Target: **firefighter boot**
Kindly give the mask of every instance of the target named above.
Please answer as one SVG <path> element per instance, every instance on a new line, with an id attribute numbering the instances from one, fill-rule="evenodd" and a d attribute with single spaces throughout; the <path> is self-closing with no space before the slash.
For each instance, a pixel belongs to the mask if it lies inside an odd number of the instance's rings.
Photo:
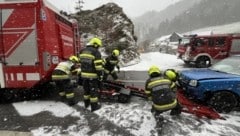
<path id="1" fill-rule="evenodd" d="M 170 115 L 180 115 L 182 110 L 182 106 L 181 108 L 180 104 L 177 104 L 177 106 L 171 110 Z"/>
<path id="2" fill-rule="evenodd" d="M 69 100 L 68 98 L 68 105 L 71 106 L 75 105 L 77 103 L 75 99 L 74 98 L 70 98 Z"/>
<path id="3" fill-rule="evenodd" d="M 61 102 L 65 102 L 66 98 L 65 92 L 59 92 L 59 98 Z"/>
<path id="4" fill-rule="evenodd" d="M 85 108 L 88 108 L 90 104 L 90 100 L 84 100 L 84 104 Z"/>
<path id="5" fill-rule="evenodd" d="M 91 112 L 93 112 L 101 108 L 101 105 L 97 103 L 91 103 Z"/>

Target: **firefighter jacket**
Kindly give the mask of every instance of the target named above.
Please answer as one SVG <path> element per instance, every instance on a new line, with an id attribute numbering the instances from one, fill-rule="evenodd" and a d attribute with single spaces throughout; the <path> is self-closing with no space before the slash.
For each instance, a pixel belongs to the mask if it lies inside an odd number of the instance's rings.
<path id="1" fill-rule="evenodd" d="M 81 77 L 83 78 L 94 79 L 98 78 L 103 75 L 103 61 L 101 57 L 101 55 L 97 48 L 96 48 L 92 46 L 87 46 L 87 47 L 81 50 L 79 55 L 81 62 Z"/>
<path id="2" fill-rule="evenodd" d="M 74 65 L 75 64 L 70 61 L 63 61 L 65 62 L 61 62 L 57 65 L 52 74 L 52 80 L 60 80 L 71 79 L 72 74 L 71 72 L 75 69 Z"/>
<path id="3" fill-rule="evenodd" d="M 115 66 L 119 71 L 119 67 L 120 68 L 118 64 L 119 62 L 118 57 L 111 55 L 112 56 L 108 56 L 105 60 L 105 62 L 104 69 L 106 73 L 110 73 L 114 70 Z"/>
<path id="4" fill-rule="evenodd" d="M 174 91 L 175 91 L 175 83 L 174 83 L 168 79 L 165 78 L 161 76 L 156 76 L 158 77 L 151 77 L 146 81 L 145 88 L 145 92 L 150 100 L 152 100 L 153 104 L 153 108 L 159 111 L 164 111 L 172 109 L 177 105 L 176 95 Z"/>

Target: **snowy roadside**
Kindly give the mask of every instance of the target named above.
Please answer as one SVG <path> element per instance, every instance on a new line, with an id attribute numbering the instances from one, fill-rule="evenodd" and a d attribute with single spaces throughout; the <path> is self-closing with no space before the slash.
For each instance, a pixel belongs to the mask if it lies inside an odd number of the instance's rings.
<path id="1" fill-rule="evenodd" d="M 44 136 L 61 135 L 64 131 L 67 135 L 74 136 L 92 135 L 97 136 L 110 136 L 115 134 L 122 135 L 130 132 L 129 136 L 130 135 L 137 136 L 148 136 L 167 135 L 190 136 L 194 135 L 202 136 L 200 135 L 217 136 L 221 135 L 226 136 L 236 136 L 240 135 L 240 117 L 239 119 L 240 113 L 238 112 L 232 112 L 229 114 L 220 114 L 227 120 L 210 120 L 206 118 L 199 119 L 195 116 L 190 114 L 184 113 L 179 117 L 173 117 L 169 115 L 169 112 L 164 113 L 163 115 L 165 119 L 161 128 L 157 128 L 157 124 L 150 111 L 150 104 L 148 101 L 144 101 L 140 99 L 141 100 L 134 100 L 130 103 L 126 104 L 114 103 L 110 103 L 106 102 L 102 103 L 102 108 L 94 113 L 87 112 L 83 110 L 79 111 L 60 102 L 46 101 L 32 101 L 19 103 L 15 103 L 14 106 L 17 110 L 22 116 L 31 116 L 39 113 L 40 112 L 47 111 L 51 113 L 55 116 L 63 118 L 67 116 L 72 116 L 77 117 L 76 123 L 70 125 L 65 129 L 60 126 L 42 126 L 31 131 L 34 136 L 39 136 L 46 135 Z M 83 103 L 79 101 L 78 106 L 83 108 Z M 20 110 L 24 107 L 25 110 Z M 109 121 L 108 125 L 105 123 Z M 119 127 L 112 127 L 115 125 Z M 29 109 L 33 110 L 25 111 Z M 110 125 L 113 129 L 111 130 Z"/>

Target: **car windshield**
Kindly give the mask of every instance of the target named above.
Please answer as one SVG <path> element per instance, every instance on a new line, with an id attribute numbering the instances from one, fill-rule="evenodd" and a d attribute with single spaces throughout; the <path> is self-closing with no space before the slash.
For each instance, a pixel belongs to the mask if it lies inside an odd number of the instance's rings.
<path id="1" fill-rule="evenodd" d="M 223 72 L 231 74 L 235 74 L 240 75 L 240 56 L 231 56 L 233 57 L 229 57 L 223 60 L 222 60 L 210 67 L 211 70 L 220 71 L 218 72 Z"/>
<path id="2" fill-rule="evenodd" d="M 189 37 L 185 37 L 181 39 L 181 45 L 188 45 L 190 42 L 190 38 Z"/>

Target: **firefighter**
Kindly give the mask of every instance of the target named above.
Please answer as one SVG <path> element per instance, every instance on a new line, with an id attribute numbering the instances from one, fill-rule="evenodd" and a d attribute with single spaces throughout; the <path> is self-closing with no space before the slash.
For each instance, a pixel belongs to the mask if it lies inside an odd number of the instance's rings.
<path id="1" fill-rule="evenodd" d="M 61 62 L 57 65 L 52 74 L 52 80 L 54 81 L 59 92 L 59 96 L 60 96 L 62 101 L 67 100 L 68 104 L 69 105 L 71 106 L 75 104 L 76 102 L 74 99 L 74 95 L 75 95 L 73 91 L 74 87 L 71 81 L 72 77 L 76 74 L 79 73 L 79 68 L 78 66 L 79 62 L 79 58 L 76 56 L 70 56 L 68 60 Z"/>
<path id="2" fill-rule="evenodd" d="M 98 48 L 102 46 L 102 41 L 98 38 L 92 38 L 87 45 L 86 48 L 82 49 L 79 54 L 79 56 L 81 60 L 81 77 L 83 82 L 84 96 L 84 102 L 85 108 L 88 108 L 89 104 L 91 106 L 91 110 L 92 112 L 96 110 L 100 109 L 101 105 L 99 103 L 98 93 L 99 89 L 99 81 L 102 81 L 103 77 L 104 68 L 103 67 L 103 61 L 101 57 L 101 53 L 98 50 Z"/>
<path id="3" fill-rule="evenodd" d="M 175 111 L 175 107 L 176 108 L 178 104 L 174 90 L 175 85 L 172 81 L 167 78 L 166 78 L 161 74 L 160 69 L 156 66 L 151 66 L 148 71 L 149 79 L 147 79 L 145 86 L 145 92 L 148 97 L 148 99 L 152 101 L 152 109 L 151 111 L 155 116 L 156 117 L 162 113 L 163 112 L 171 110 L 170 115 L 179 115 L 181 112 L 178 110 Z M 178 111 L 180 112 L 175 112 Z"/>
<path id="4" fill-rule="evenodd" d="M 177 71 L 174 69 L 168 69 L 166 70 L 165 70 L 163 75 L 170 80 L 174 82 L 176 82 L 178 80 L 178 76 L 179 76 Z"/>
<path id="5" fill-rule="evenodd" d="M 168 69 L 164 71 L 163 76 L 171 81 L 172 81 L 171 87 L 175 94 L 176 96 L 177 88 L 176 81 L 177 81 L 179 76 L 177 71 L 173 69 Z M 176 107 L 171 110 L 171 115 L 178 115 L 180 114 L 182 110 L 182 106 L 178 103 L 177 103 Z"/>
<path id="6" fill-rule="evenodd" d="M 115 66 L 117 69 L 119 74 L 120 70 L 120 66 L 118 65 L 119 61 L 118 57 L 120 53 L 119 50 L 116 49 L 112 51 L 112 54 L 105 59 L 104 71 L 104 75 L 103 80 L 107 80 L 108 76 L 111 75 L 114 80 L 118 79 L 118 76 L 115 70 Z"/>

